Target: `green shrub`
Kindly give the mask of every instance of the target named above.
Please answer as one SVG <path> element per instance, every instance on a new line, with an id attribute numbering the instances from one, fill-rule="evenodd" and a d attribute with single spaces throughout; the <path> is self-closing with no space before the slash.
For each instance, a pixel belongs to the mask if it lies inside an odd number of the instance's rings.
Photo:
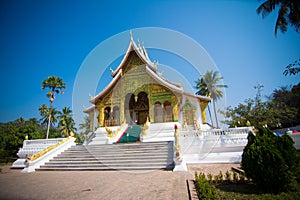
<path id="1" fill-rule="evenodd" d="M 225 179 L 227 182 L 231 182 L 231 173 L 227 170 L 225 174 Z"/>
<path id="2" fill-rule="evenodd" d="M 237 172 L 233 172 L 233 182 L 236 183 L 239 181 L 239 177 Z"/>
<path id="3" fill-rule="evenodd" d="M 207 175 L 209 183 L 211 184 L 213 181 L 213 175 L 210 173 Z"/>
<path id="4" fill-rule="evenodd" d="M 208 181 L 206 179 L 204 174 L 202 173 L 199 174 L 195 173 L 195 179 L 196 191 L 199 199 L 208 200 L 216 200 L 218 199 L 218 195 L 217 195 L 215 187 L 210 185 Z"/>
<path id="5" fill-rule="evenodd" d="M 223 174 L 221 170 L 218 175 L 218 178 L 221 183 L 223 180 Z"/>
<path id="6" fill-rule="evenodd" d="M 245 182 L 245 175 L 241 173 L 240 175 L 239 173 L 239 181 L 243 183 Z"/>
<path id="7" fill-rule="evenodd" d="M 260 127 L 258 132 L 256 136 L 250 132 L 248 136 L 248 142 L 243 152 L 241 165 L 245 172 L 246 177 L 252 179 L 258 186 L 267 191 L 274 192 L 287 191 L 290 187 L 292 182 L 295 175 L 296 165 L 298 163 L 297 154 L 296 150 L 293 145 L 293 140 L 287 135 L 280 137 L 274 135 L 273 132 L 265 128 Z"/>

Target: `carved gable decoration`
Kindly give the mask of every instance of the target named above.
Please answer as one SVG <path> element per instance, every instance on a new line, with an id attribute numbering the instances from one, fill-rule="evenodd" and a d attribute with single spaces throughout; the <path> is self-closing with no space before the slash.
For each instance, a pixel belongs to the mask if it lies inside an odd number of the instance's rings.
<path id="1" fill-rule="evenodd" d="M 191 104 L 189 100 L 190 99 L 186 99 L 185 103 L 182 108 L 182 110 L 189 111 L 189 110 L 193 111 L 196 110 L 196 107 Z"/>

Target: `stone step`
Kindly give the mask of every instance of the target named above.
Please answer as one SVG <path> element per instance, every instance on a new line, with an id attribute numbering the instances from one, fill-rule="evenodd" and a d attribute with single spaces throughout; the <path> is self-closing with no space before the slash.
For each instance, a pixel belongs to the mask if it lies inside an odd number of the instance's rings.
<path id="1" fill-rule="evenodd" d="M 79 163 L 72 163 L 68 162 L 64 163 L 54 163 L 50 162 L 43 166 L 46 167 L 56 166 L 67 167 L 81 167 L 96 166 L 100 166 L 105 165 L 103 166 L 109 165 L 110 167 L 117 166 L 144 166 L 161 165 L 166 165 L 167 163 L 167 161 L 155 161 L 157 162 L 151 161 L 151 163 L 148 159 L 148 162 L 97 162 Z M 64 165 L 61 165 L 62 164 Z"/>
<path id="2" fill-rule="evenodd" d="M 94 164 L 113 163 L 131 163 L 135 162 L 140 163 L 146 163 L 150 161 L 146 159 L 135 159 L 117 160 L 103 160 L 95 159 L 93 160 L 54 160 L 45 164 L 48 166 L 48 165 L 59 164 L 92 164 L 96 163 Z M 169 160 L 165 158 L 160 158 L 162 159 L 153 159 L 151 160 L 153 163 L 166 162 Z"/>
<path id="3" fill-rule="evenodd" d="M 175 167 L 173 166 L 167 166 L 163 165 L 161 166 L 131 166 L 127 167 L 123 166 L 119 167 L 115 166 L 114 168 L 105 166 L 97 167 L 73 167 L 63 168 L 59 167 L 45 168 L 40 168 L 35 170 L 40 171 L 106 171 L 125 170 L 130 170 L 128 171 L 137 170 L 171 170 Z"/>
<path id="4" fill-rule="evenodd" d="M 83 157 L 88 156 L 90 155 L 95 157 L 96 155 L 97 157 L 101 156 L 105 157 L 106 156 L 110 156 L 114 157 L 114 156 L 118 157 L 127 156 L 145 156 L 164 155 L 168 153 L 168 151 L 161 152 L 163 151 L 157 152 L 128 152 L 122 151 L 118 152 L 118 154 L 111 152 L 96 152 L 90 151 L 90 152 L 72 153 L 66 152 L 59 155 L 56 157 Z"/>
<path id="5" fill-rule="evenodd" d="M 70 152 L 74 152 L 89 151 L 93 150 L 104 151 L 109 151 L 122 150 L 131 151 L 129 150 L 140 151 L 148 151 L 146 150 L 153 151 L 162 150 L 166 150 L 169 148 L 166 146 L 162 147 L 151 147 L 153 148 L 147 147 L 135 147 L 137 148 L 133 147 L 127 148 L 122 147 L 106 148 L 99 148 L 95 147 L 91 148 L 85 148 L 77 149 L 79 148 L 73 149 L 73 148 L 68 151 Z"/>
<path id="6" fill-rule="evenodd" d="M 148 155 L 138 156 L 132 155 L 124 157 L 126 156 L 96 156 L 91 155 L 84 157 L 85 156 L 80 157 L 72 156 L 74 157 L 70 156 L 61 157 L 61 156 L 53 158 L 56 160 L 92 160 L 96 159 L 107 160 L 111 159 L 115 160 L 120 159 L 130 159 L 134 158 L 139 159 L 157 159 L 166 158 L 166 155 Z"/>

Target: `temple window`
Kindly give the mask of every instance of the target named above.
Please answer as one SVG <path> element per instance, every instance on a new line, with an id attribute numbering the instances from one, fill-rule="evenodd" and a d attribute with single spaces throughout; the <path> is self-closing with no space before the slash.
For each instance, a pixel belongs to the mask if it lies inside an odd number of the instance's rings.
<path id="1" fill-rule="evenodd" d="M 168 122 L 173 122 L 173 117 L 172 106 L 170 101 L 165 101 L 164 103 L 164 107 L 165 117 L 164 115 L 165 120 L 163 121 Z"/>

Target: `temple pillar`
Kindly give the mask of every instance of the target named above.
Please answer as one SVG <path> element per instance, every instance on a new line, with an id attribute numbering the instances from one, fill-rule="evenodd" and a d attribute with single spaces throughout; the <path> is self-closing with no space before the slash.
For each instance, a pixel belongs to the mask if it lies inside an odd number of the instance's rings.
<path id="1" fill-rule="evenodd" d="M 120 101 L 120 124 L 122 124 L 126 121 L 125 118 L 124 109 L 125 111 L 124 106 L 125 97 L 122 96 L 121 100 Z"/>
<path id="2" fill-rule="evenodd" d="M 173 111 L 172 109 L 173 113 L 173 116 L 174 122 L 178 122 L 178 102 L 177 102 L 172 105 Z"/>
<path id="3" fill-rule="evenodd" d="M 206 109 L 208 105 L 209 102 L 200 102 L 201 114 L 202 119 L 202 123 L 205 124 L 207 123 L 206 116 Z"/>
<path id="4" fill-rule="evenodd" d="M 89 116 L 90 122 L 89 127 L 90 131 L 94 131 L 94 119 L 95 111 L 93 112 L 89 112 Z"/>
<path id="5" fill-rule="evenodd" d="M 98 118 L 98 123 L 99 127 L 104 126 L 104 107 L 102 103 L 101 103 L 97 105 L 96 108 L 98 110 L 99 114 L 97 120 Z"/>

